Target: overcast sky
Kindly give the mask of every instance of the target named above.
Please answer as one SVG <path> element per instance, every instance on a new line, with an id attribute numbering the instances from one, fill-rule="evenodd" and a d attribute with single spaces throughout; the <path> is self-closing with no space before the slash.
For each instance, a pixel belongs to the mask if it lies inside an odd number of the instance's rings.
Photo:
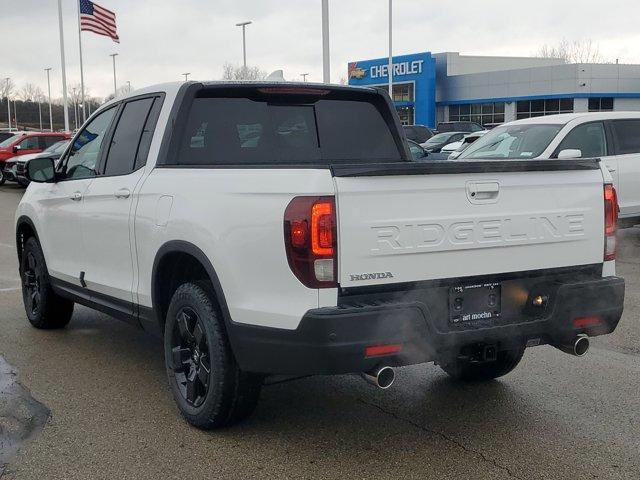
<path id="1" fill-rule="evenodd" d="M 86 86 L 91 95 L 104 96 L 111 93 L 113 83 L 110 53 L 117 53 L 118 85 L 125 84 L 128 79 L 135 88 L 166 81 L 180 80 L 182 72 L 191 72 L 191 79 L 220 79 L 224 62 L 240 64 L 242 60 L 241 31 L 234 23 L 251 19 L 254 23 L 247 27 L 247 62 L 268 72 L 282 68 L 286 79 L 300 79 L 299 73 L 309 73 L 309 81 L 322 81 L 321 0 L 98 0 L 99 4 L 116 12 L 121 44 L 86 31 L 82 34 Z M 497 55 L 532 55 L 543 43 L 556 44 L 563 38 L 569 40 L 592 39 L 605 60 L 640 64 L 640 3 L 636 0 L 538 0 L 531 2 L 508 0 L 459 1 L 394 0 L 394 53 L 458 51 L 464 54 Z M 0 31 L 4 40 L 0 64 L 0 79 L 10 75 L 19 88 L 27 81 L 46 89 L 45 67 L 52 67 L 52 94 L 61 96 L 61 72 L 56 0 L 0 0 Z M 331 81 L 346 77 L 347 61 L 381 57 L 387 55 L 387 0 L 330 0 Z M 76 0 L 62 0 L 68 84 L 80 83 Z"/>

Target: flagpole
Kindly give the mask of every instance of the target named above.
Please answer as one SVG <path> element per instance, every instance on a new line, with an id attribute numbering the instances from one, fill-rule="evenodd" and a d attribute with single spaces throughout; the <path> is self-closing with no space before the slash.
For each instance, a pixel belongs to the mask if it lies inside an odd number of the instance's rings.
<path id="1" fill-rule="evenodd" d="M 65 131 L 69 131 L 69 118 L 68 109 L 67 86 L 66 81 L 65 60 L 64 45 L 63 24 L 62 9 L 61 0 L 58 0 L 59 29 L 60 33 L 60 40 L 61 62 L 62 75 L 63 93 L 63 101 L 64 121 L 64 125 Z"/>
<path id="2" fill-rule="evenodd" d="M 83 62 L 81 34 L 81 24 L 80 20 L 81 16 L 80 11 L 80 2 L 81 1 L 77 0 L 78 14 L 78 29 L 79 49 L 80 65 L 81 87 L 82 116 L 83 122 L 86 121 L 85 93 L 84 85 L 83 68 Z"/>

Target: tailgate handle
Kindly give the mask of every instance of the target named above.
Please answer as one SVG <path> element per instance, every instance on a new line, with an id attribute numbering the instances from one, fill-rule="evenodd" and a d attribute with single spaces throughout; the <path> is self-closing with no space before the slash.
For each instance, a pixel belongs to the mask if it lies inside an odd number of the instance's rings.
<path id="1" fill-rule="evenodd" d="M 469 197 L 472 202 L 485 202 L 497 199 L 499 192 L 499 182 L 469 182 L 467 185 L 467 189 Z"/>

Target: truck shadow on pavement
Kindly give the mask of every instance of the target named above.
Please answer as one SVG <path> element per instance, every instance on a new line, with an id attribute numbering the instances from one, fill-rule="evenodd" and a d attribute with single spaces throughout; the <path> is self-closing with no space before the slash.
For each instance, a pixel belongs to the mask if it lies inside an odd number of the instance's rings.
<path id="1" fill-rule="evenodd" d="M 0 356 L 0 477 L 2 476 L 6 465 L 17 452 L 20 447 L 38 434 L 48 419 L 50 412 L 48 408 L 33 398 L 28 390 L 17 382 L 17 371 L 12 367 Z"/>
<path id="2" fill-rule="evenodd" d="M 451 381 L 434 365 L 421 365 L 399 369 L 396 383 L 390 390 L 380 391 L 355 375 L 312 377 L 265 387 L 257 411 L 248 420 L 233 428 L 207 433 L 190 427 L 180 416 L 166 383 L 161 341 L 114 319 L 79 307 L 67 330 L 47 333 L 30 328 L 25 320 L 17 327 L 24 339 L 30 364 L 24 368 L 36 378 L 30 383 L 51 409 L 56 422 L 55 438 L 44 438 L 42 449 L 71 439 L 81 445 L 92 445 L 82 455 L 95 458 L 105 449 L 126 452 L 136 451 L 174 468 L 192 461 L 204 470 L 210 464 L 220 468 L 220 454 L 236 473 L 270 472 L 267 476 L 290 475 L 282 466 L 295 459 L 295 466 L 306 469 L 347 469 L 345 476 L 375 472 L 375 477 L 395 477 L 402 471 L 455 478 L 477 474 L 477 478 L 526 478 L 532 456 L 544 457 L 552 445 L 567 458 L 556 458 L 553 467 L 542 464 L 536 467 L 558 476 L 589 472 L 589 465 L 575 460 L 588 460 L 589 453 L 577 448 L 584 444 L 613 456 L 620 455 L 615 444 L 607 445 L 607 438 L 593 438 L 589 428 L 576 429 L 555 402 L 563 403 L 569 399 L 553 379 L 544 380 L 558 365 L 541 363 L 528 353 L 517 371 L 501 380 L 480 384 L 462 384 Z M 248 456 L 256 460 L 249 466 L 237 463 Z M 472 461 L 460 462 L 461 454 Z"/>

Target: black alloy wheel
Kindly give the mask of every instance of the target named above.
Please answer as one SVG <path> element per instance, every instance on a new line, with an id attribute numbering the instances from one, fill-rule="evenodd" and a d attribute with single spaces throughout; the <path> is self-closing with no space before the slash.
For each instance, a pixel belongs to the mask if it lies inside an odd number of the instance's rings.
<path id="1" fill-rule="evenodd" d="M 202 321 L 193 308 L 183 307 L 177 314 L 171 340 L 172 366 L 178 388 L 181 394 L 188 404 L 196 408 L 202 405 L 208 395 L 211 373 L 211 364 L 210 349 Z"/>
<path id="2" fill-rule="evenodd" d="M 27 309 L 27 313 L 35 317 L 39 314 L 42 302 L 42 268 L 38 263 L 33 252 L 30 251 L 26 253 L 23 274 L 23 293 L 25 308 Z"/>

